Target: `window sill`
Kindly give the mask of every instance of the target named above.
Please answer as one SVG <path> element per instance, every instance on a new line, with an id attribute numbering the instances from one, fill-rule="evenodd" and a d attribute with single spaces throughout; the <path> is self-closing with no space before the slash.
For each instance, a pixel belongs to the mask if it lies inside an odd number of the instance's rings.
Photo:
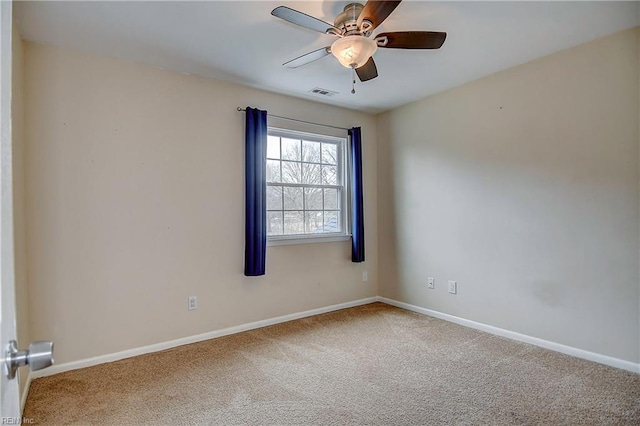
<path id="1" fill-rule="evenodd" d="M 268 237 L 267 242 L 267 246 L 295 245 L 302 244 L 324 243 L 331 242 L 342 242 L 351 240 L 351 235 L 339 234 L 341 235 L 309 236 L 302 236 L 298 235 L 294 236 Z"/>

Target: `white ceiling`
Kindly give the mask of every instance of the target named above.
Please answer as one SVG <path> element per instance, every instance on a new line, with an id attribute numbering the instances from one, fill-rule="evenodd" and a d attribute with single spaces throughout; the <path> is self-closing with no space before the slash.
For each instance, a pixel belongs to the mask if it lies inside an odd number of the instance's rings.
<path id="1" fill-rule="evenodd" d="M 355 96 L 351 94 L 351 71 L 342 67 L 332 55 L 297 69 L 284 68 L 281 64 L 307 52 L 329 45 L 335 38 L 299 27 L 271 16 L 270 11 L 278 5 L 285 5 L 329 22 L 351 1 L 221 1 L 197 2 L 16 2 L 15 7 L 19 28 L 24 39 L 61 46 L 95 54 L 137 61 L 179 71 L 231 81 L 272 91 L 372 112 L 383 111 L 462 84 L 497 71 L 640 24 L 640 2 L 433 2 L 404 0 L 377 31 L 420 30 L 445 31 L 449 34 L 443 48 L 433 51 L 414 51 L 379 49 L 375 56 L 380 77 L 365 83 L 358 83 Z M 336 96 L 328 98 L 308 93 L 314 86 L 339 92 Z"/>

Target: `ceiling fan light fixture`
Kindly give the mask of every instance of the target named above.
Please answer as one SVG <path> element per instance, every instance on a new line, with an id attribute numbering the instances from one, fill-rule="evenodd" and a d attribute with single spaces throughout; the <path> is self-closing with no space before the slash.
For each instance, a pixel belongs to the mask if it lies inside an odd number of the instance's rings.
<path id="1" fill-rule="evenodd" d="M 337 39 L 331 46 L 331 52 L 345 68 L 358 68 L 364 65 L 376 51 L 378 46 L 374 40 L 358 35 L 350 35 Z"/>

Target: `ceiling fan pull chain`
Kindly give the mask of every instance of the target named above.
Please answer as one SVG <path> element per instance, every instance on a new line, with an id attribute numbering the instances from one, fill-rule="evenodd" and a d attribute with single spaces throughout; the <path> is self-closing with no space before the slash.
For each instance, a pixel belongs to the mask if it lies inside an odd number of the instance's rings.
<path id="1" fill-rule="evenodd" d="M 356 74 L 355 67 L 352 67 L 352 89 L 351 93 L 354 94 L 355 94 L 355 86 L 356 80 L 355 76 Z"/>

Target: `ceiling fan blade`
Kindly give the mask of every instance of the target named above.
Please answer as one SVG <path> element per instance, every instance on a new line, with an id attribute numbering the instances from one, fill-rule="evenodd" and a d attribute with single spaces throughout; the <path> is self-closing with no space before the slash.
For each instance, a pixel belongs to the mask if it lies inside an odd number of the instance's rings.
<path id="1" fill-rule="evenodd" d="M 360 80 L 363 82 L 376 78 L 378 75 L 377 68 L 374 61 L 371 56 L 368 61 L 363 65 L 355 70 Z"/>
<path id="2" fill-rule="evenodd" d="M 330 24 L 311 16 L 285 6 L 280 6 L 272 10 L 271 14 L 274 16 L 300 26 L 320 32 L 328 34 L 335 34 L 333 33 L 341 34 L 341 30 Z"/>
<path id="3" fill-rule="evenodd" d="M 378 34 L 374 40 L 379 41 L 378 46 L 385 48 L 416 49 L 439 49 L 443 44 L 446 38 L 447 34 L 443 32 L 411 31 L 404 32 L 391 32 Z M 384 41 L 386 38 L 386 45 Z"/>
<path id="4" fill-rule="evenodd" d="M 358 27 L 361 27 L 363 21 L 366 20 L 372 23 L 371 31 L 381 24 L 395 9 L 402 0 L 369 0 L 365 5 L 357 20 Z"/>
<path id="5" fill-rule="evenodd" d="M 283 64 L 285 66 L 289 68 L 297 68 L 322 58 L 330 54 L 330 47 L 328 46 L 323 48 L 310 52 L 294 59 Z"/>

